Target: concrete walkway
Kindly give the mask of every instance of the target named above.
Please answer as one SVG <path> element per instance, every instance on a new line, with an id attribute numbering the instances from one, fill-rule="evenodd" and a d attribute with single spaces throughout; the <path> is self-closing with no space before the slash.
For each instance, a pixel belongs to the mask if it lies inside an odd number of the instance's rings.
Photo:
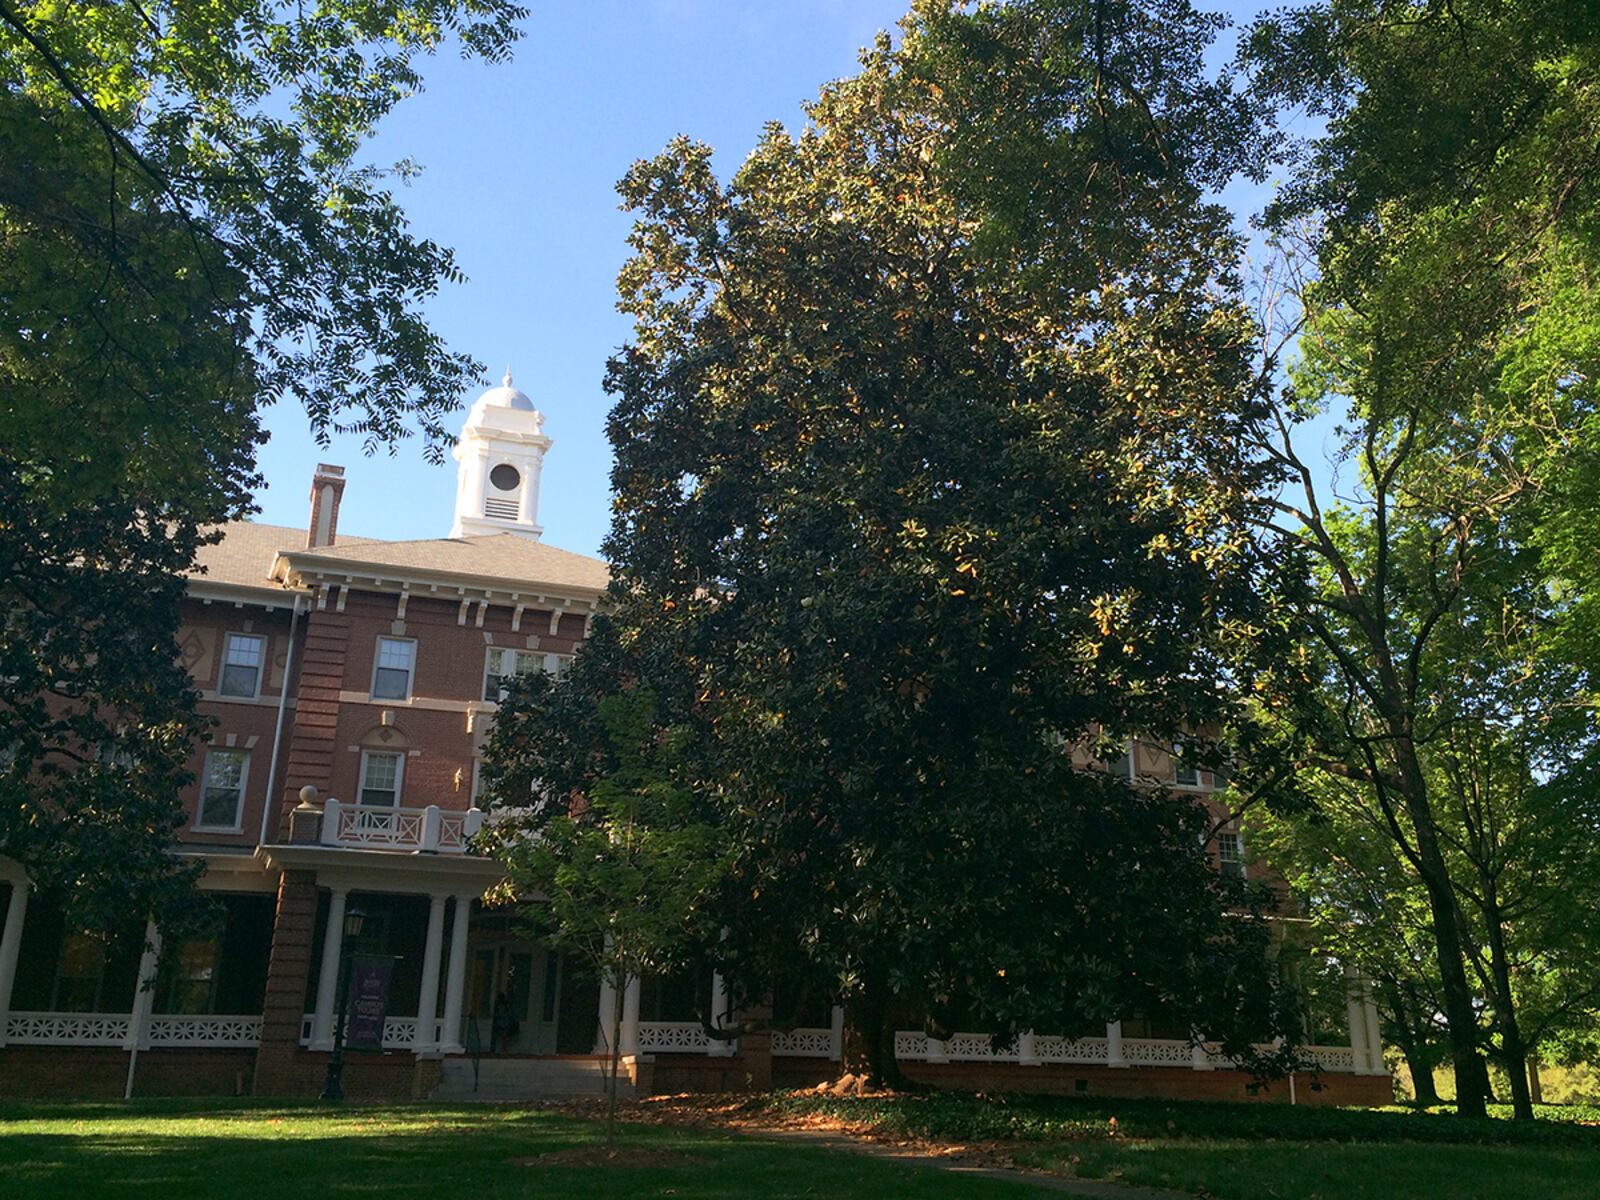
<path id="1" fill-rule="evenodd" d="M 958 1157 L 933 1155 L 876 1142 L 869 1139 L 824 1131 L 802 1130 L 745 1130 L 749 1136 L 869 1155 L 876 1158 L 937 1170 L 964 1177 L 1012 1183 L 1058 1194 L 1101 1200 L 1195 1200 L 1191 1193 L 1102 1181 L 1074 1179 L 1038 1171 L 963 1163 Z"/>

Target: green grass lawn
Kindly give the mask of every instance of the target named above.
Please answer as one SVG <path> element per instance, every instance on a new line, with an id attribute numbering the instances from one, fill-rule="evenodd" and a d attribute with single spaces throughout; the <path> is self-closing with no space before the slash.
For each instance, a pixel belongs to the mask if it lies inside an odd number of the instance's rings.
<path id="1" fill-rule="evenodd" d="M 797 1197 L 858 1196 L 926 1198 L 1036 1196 L 1022 1185 L 958 1179 L 930 1169 L 875 1161 L 856 1154 L 780 1145 L 699 1130 L 626 1126 L 620 1144 L 631 1153 L 665 1151 L 668 1160 L 630 1167 L 538 1163 L 539 1155 L 583 1153 L 603 1143 L 603 1125 L 554 1113 L 498 1107 L 351 1107 L 330 1111 L 308 1106 L 226 1106 L 196 1102 L 137 1102 L 130 1104 L 41 1104 L 0 1106 L 0 1197 L 33 1200 L 96 1200 L 107 1197 L 317 1200 L 322 1197 L 582 1198 L 627 1197 Z"/>
<path id="2" fill-rule="evenodd" d="M 143 1100 L 132 1104 L 68 1103 L 0 1106 L 0 1197 L 33 1200 L 93 1200 L 99 1197 L 284 1200 L 336 1197 L 682 1197 L 1015 1197 L 1041 1194 L 1022 1184 L 991 1182 L 852 1154 L 673 1125 L 624 1126 L 621 1141 L 629 1166 L 594 1162 L 604 1132 L 601 1123 L 560 1112 L 493 1106 L 354 1106 L 333 1110 L 308 1105 Z M 1600 1124 L 1596 1110 L 1546 1110 L 1550 1117 L 1529 1126 L 1502 1120 L 1468 1123 L 1438 1113 L 1294 1108 L 1266 1105 L 957 1096 L 840 1099 L 792 1093 L 750 1100 L 744 1111 L 780 1120 L 825 1113 L 884 1134 L 960 1142 L 1003 1141 L 1016 1162 L 1078 1176 L 1163 1186 L 1226 1200 L 1513 1200 L 1597 1200 L 1600 1196 Z"/>
<path id="3" fill-rule="evenodd" d="M 1532 1126 L 1501 1119 L 1466 1123 L 1447 1113 L 1398 1108 L 1378 1111 L 1239 1104 L 939 1095 L 925 1097 L 841 1099 L 792 1094 L 764 1102 L 779 1114 L 829 1114 L 884 1134 L 946 1140 L 1000 1140 L 1012 1143 L 1014 1161 L 1076 1176 L 1158 1186 L 1230 1200 L 1511 1200 L 1597 1200 L 1600 1196 L 1600 1110 L 1547 1108 Z"/>

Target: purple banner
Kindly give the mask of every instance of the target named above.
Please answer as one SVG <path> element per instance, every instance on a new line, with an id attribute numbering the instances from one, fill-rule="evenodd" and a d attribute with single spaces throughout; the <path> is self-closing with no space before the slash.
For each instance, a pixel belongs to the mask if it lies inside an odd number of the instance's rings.
<path id="1" fill-rule="evenodd" d="M 355 1050 L 381 1050 L 395 959 L 391 956 L 359 954 L 352 957 L 349 990 L 346 1047 Z"/>

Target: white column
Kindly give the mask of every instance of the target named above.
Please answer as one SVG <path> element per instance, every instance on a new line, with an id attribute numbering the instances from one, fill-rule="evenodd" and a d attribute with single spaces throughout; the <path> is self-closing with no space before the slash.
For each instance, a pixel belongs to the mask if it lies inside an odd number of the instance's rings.
<path id="1" fill-rule="evenodd" d="M 720 1029 L 726 1028 L 731 1015 L 728 991 L 723 977 L 720 972 L 714 972 L 712 976 L 710 1022 L 713 1028 Z M 734 1039 L 713 1039 L 708 1040 L 707 1056 L 732 1056 L 735 1051 Z"/>
<path id="2" fill-rule="evenodd" d="M 639 1020 L 641 985 L 638 975 L 629 978 L 624 994 L 621 1032 L 620 1039 L 620 1051 L 623 1056 L 639 1055 Z"/>
<path id="3" fill-rule="evenodd" d="M 11 880 L 11 892 L 3 929 L 0 933 L 0 1046 L 6 1045 L 6 1034 L 23 928 L 31 886 L 21 874 Z"/>
<path id="4" fill-rule="evenodd" d="M 1367 1036 L 1365 1015 L 1362 1006 L 1361 984 L 1358 971 L 1348 966 L 1343 970 L 1347 996 L 1347 1018 L 1353 1061 L 1353 1070 L 1357 1073 L 1365 1073 L 1370 1069 L 1367 1053 Z"/>
<path id="5" fill-rule="evenodd" d="M 843 1005 L 835 1005 L 832 1009 L 830 1059 L 834 1061 L 842 1061 L 842 1053 L 844 1037 L 845 1011 Z"/>
<path id="6" fill-rule="evenodd" d="M 148 1022 L 153 1006 L 155 983 L 161 949 L 161 936 L 153 921 L 147 921 L 144 938 L 144 946 L 140 960 L 127 1037 L 125 1043 L 128 1048 L 143 1048 L 147 1043 Z"/>
<path id="7" fill-rule="evenodd" d="M 415 1045 L 417 1054 L 432 1053 L 437 1050 L 436 1022 L 441 958 L 443 945 L 444 910 L 448 895 L 431 895 L 423 963 Z"/>
<path id="8" fill-rule="evenodd" d="M 1123 1055 L 1122 1024 L 1121 1020 L 1106 1023 L 1107 1066 L 1117 1068 L 1124 1068 L 1128 1065 Z"/>
<path id="9" fill-rule="evenodd" d="M 1369 1070 L 1374 1074 L 1387 1074 L 1387 1068 L 1384 1060 L 1382 1039 L 1377 1006 L 1374 999 L 1371 980 L 1364 980 L 1362 991 L 1363 1022 L 1368 1055 Z"/>
<path id="10" fill-rule="evenodd" d="M 330 900 L 325 931 L 314 1014 L 311 1048 L 315 1050 L 332 1050 L 338 977 L 341 958 L 343 929 L 347 891 L 342 888 L 330 889 Z"/>
<path id="11" fill-rule="evenodd" d="M 609 1054 L 613 1022 L 615 1018 L 615 987 L 608 977 L 602 975 L 598 1007 L 598 1022 L 594 1053 L 599 1054 Z"/>
<path id="12" fill-rule="evenodd" d="M 928 1036 L 926 1040 L 925 1062 L 932 1063 L 948 1063 L 947 1043 L 943 1040 Z"/>
<path id="13" fill-rule="evenodd" d="M 1037 1053 L 1035 1033 L 1031 1030 L 1019 1034 L 1017 1044 L 1018 1061 L 1020 1066 L 1039 1066 L 1040 1062 Z"/>
<path id="14" fill-rule="evenodd" d="M 1208 1071 L 1215 1068 L 1207 1052 L 1203 1040 L 1193 1042 L 1191 1054 L 1191 1066 L 1194 1071 Z"/>
<path id="15" fill-rule="evenodd" d="M 462 1053 L 462 1018 L 467 954 L 468 928 L 473 895 L 457 895 L 455 899 L 454 919 L 452 924 L 451 943 L 447 975 L 443 1041 L 439 1047 L 442 1053 Z"/>
<path id="16" fill-rule="evenodd" d="M 134 1091 L 136 1070 L 139 1051 L 148 1046 L 149 1023 L 154 1000 L 156 980 L 161 950 L 161 935 L 153 920 L 147 920 L 143 950 L 141 956 L 125 1045 L 130 1052 L 125 1084 L 124 1100 L 132 1099 Z"/>

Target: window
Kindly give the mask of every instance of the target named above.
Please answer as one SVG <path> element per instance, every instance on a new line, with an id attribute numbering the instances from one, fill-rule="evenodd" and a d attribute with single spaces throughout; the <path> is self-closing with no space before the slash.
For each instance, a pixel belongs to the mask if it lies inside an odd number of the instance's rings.
<path id="1" fill-rule="evenodd" d="M 405 700 L 410 698 L 415 658 L 416 643 L 408 639 L 379 637 L 371 694 L 373 699 Z"/>
<path id="2" fill-rule="evenodd" d="M 536 652 L 493 647 L 487 651 L 487 663 L 483 696 L 485 701 L 499 703 L 504 697 L 506 682 L 511 676 L 540 670 L 544 665 L 545 656 Z"/>
<path id="3" fill-rule="evenodd" d="M 516 490 L 521 481 L 519 472 L 511 464 L 502 463 L 494 467 L 490 473 L 490 481 L 495 488 L 504 492 L 510 492 Z"/>
<path id="4" fill-rule="evenodd" d="M 265 639 L 260 636 L 244 634 L 228 634 L 218 689 L 219 695 L 242 698 L 254 698 L 259 694 L 265 650 Z"/>
<path id="5" fill-rule="evenodd" d="M 1221 873 L 1226 876 L 1243 880 L 1246 876 L 1246 867 L 1242 835 L 1235 830 L 1218 834 L 1218 847 Z"/>
<path id="6" fill-rule="evenodd" d="M 196 821 L 196 828 L 235 830 L 240 829 L 244 790 L 248 766 L 248 751 L 214 748 L 207 752 L 204 780 L 199 810 Z"/>
<path id="7" fill-rule="evenodd" d="M 106 947 L 103 942 L 84 933 L 72 932 L 65 937 L 59 961 L 52 1000 L 52 1010 L 66 1012 L 95 1012 L 99 1005 L 105 971 Z"/>
<path id="8" fill-rule="evenodd" d="M 393 807 L 398 805 L 403 777 L 403 754 L 395 752 L 365 752 L 362 758 L 360 789 L 360 805 Z"/>
<path id="9" fill-rule="evenodd" d="M 570 655 L 565 655 L 491 647 L 488 651 L 483 700 L 493 703 L 500 703 L 504 698 L 507 681 L 511 676 L 543 670 L 553 678 L 558 678 L 565 673 L 572 660 Z"/>
<path id="10" fill-rule="evenodd" d="M 1106 769 L 1109 774 L 1124 779 L 1132 779 L 1132 766 L 1131 743 L 1125 743 L 1122 753 L 1107 761 Z"/>
<path id="11" fill-rule="evenodd" d="M 1192 763 L 1185 760 L 1186 747 L 1181 743 L 1175 743 L 1172 749 L 1172 758 L 1175 782 L 1181 787 L 1200 787 L 1200 776 L 1199 769 Z"/>

